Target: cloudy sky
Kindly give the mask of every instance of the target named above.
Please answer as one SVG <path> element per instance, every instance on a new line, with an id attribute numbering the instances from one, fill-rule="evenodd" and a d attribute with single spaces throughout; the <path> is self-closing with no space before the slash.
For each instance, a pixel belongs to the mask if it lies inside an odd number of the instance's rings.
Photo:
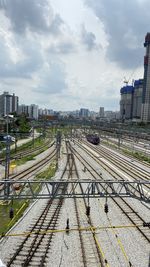
<path id="1" fill-rule="evenodd" d="M 47 108 L 55 110 L 75 110 L 83 107 L 92 110 L 98 111 L 100 106 L 104 106 L 106 110 L 119 110 L 120 89 L 123 85 L 124 77 L 128 80 L 143 78 L 143 57 L 145 53 L 143 45 L 145 35 L 150 29 L 150 15 L 149 17 L 150 4 L 149 0 L 53 0 L 0 0 L 0 93 L 6 90 L 19 96 L 20 104 L 37 104 L 42 108 Z"/>

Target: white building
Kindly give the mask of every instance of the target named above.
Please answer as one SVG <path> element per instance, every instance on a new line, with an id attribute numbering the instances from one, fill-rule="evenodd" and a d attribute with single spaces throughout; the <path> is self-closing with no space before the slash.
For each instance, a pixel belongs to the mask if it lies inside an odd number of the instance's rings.
<path id="1" fill-rule="evenodd" d="M 32 104 L 29 106 L 28 107 L 29 118 L 33 119 L 38 120 L 38 105 Z"/>
<path id="2" fill-rule="evenodd" d="M 33 104 L 29 105 L 25 105 L 23 104 L 19 106 L 18 110 L 18 114 L 24 114 L 31 119 L 39 120 L 38 119 L 38 105 Z"/>
<path id="3" fill-rule="evenodd" d="M 15 96 L 15 94 L 11 95 L 11 94 L 8 93 L 10 92 L 5 92 L 1 95 L 0 96 L 0 116 L 4 116 L 13 112 L 18 112 L 18 104 L 19 100 L 18 96 Z"/>

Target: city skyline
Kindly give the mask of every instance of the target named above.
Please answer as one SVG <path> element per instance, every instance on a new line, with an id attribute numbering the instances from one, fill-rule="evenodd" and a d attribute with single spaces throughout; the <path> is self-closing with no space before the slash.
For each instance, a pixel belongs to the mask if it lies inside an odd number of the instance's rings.
<path id="1" fill-rule="evenodd" d="M 123 1 L 109 1 L 109 5 L 103 0 L 99 1 L 83 0 L 72 1 L 48 0 L 18 1 L 0 0 L 0 44 L 1 52 L 0 73 L 1 77 L 0 84 L 1 95 L 5 90 L 18 95 L 21 103 L 36 104 L 40 107 L 63 111 L 80 109 L 82 107 L 97 111 L 101 105 L 107 110 L 119 111 L 120 89 L 123 85 L 124 76 L 128 80 L 143 78 L 143 61 L 144 51 L 143 42 L 145 34 L 149 31 L 149 16 L 148 12 L 150 4 L 147 0 L 143 1 L 135 0 L 133 2 L 127 1 L 122 5 Z M 138 15 L 139 20 L 135 19 Z M 136 15 L 133 15 L 136 9 Z"/>
<path id="2" fill-rule="evenodd" d="M 24 114 L 28 114 L 33 113 L 33 108 L 36 110 L 34 111 L 36 115 L 34 116 L 37 120 L 38 116 L 38 114 L 40 115 L 44 114 L 47 115 L 51 114 L 50 115 L 57 113 L 71 114 L 75 113 L 84 117 L 88 117 L 89 115 L 96 114 L 100 117 L 104 118 L 104 113 L 111 112 L 114 113 L 119 113 L 119 111 L 115 111 L 107 110 L 104 109 L 104 107 L 99 107 L 99 111 L 95 110 L 91 110 L 83 107 L 78 108 L 80 109 L 72 110 L 65 110 L 63 111 L 59 110 L 55 110 L 48 108 L 42 108 L 34 103 L 30 104 L 26 103 L 25 104 L 19 103 L 19 97 L 14 94 L 16 93 L 11 94 L 8 92 L 4 91 L 1 95 L 0 93 L 0 117 L 6 116 L 8 114 L 14 113 L 14 112 L 18 114 L 18 115 L 24 113 Z"/>

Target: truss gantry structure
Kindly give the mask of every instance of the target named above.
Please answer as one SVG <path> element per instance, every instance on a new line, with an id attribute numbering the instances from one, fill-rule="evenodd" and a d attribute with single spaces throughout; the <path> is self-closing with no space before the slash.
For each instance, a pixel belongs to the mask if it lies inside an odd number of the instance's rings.
<path id="1" fill-rule="evenodd" d="M 1 187 L 0 196 L 0 200 L 21 199 L 38 199 L 61 198 L 103 198 L 114 197 L 112 198 L 119 197 L 128 197 L 138 199 L 145 202 L 150 203 L 150 181 L 133 181 L 133 182 L 122 180 L 118 181 L 110 180 L 91 180 L 87 179 L 81 180 L 73 179 L 75 180 L 51 180 L 43 181 L 27 180 L 23 181 L 5 180 L 0 182 L 0 189 Z M 66 188 L 65 192 L 62 195 L 62 190 L 59 189 Z"/>

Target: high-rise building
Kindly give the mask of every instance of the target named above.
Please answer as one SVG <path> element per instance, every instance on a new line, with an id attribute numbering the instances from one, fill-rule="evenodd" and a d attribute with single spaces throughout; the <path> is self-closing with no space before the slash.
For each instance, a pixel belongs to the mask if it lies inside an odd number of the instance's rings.
<path id="1" fill-rule="evenodd" d="M 24 114 L 31 119 L 33 119 L 37 120 L 38 118 L 38 105 L 33 104 L 29 105 L 25 105 L 23 104 L 19 106 L 18 113 L 20 114 Z"/>
<path id="2" fill-rule="evenodd" d="M 87 118 L 89 115 L 89 110 L 84 108 L 81 108 L 79 112 L 79 117 L 83 118 Z"/>
<path id="3" fill-rule="evenodd" d="M 13 112 L 18 112 L 18 104 L 19 100 L 18 96 L 15 96 L 15 94 L 11 95 L 11 94 L 8 93 L 10 92 L 5 92 L 1 95 L 0 96 L 0 116 L 4 116 L 9 114 Z"/>
<path id="4" fill-rule="evenodd" d="M 137 119 L 140 120 L 141 118 L 141 112 L 142 104 L 143 88 L 143 79 L 138 79 L 140 80 L 135 80 L 134 84 L 133 99 L 133 108 L 132 117 L 133 119 Z"/>
<path id="5" fill-rule="evenodd" d="M 133 107 L 133 99 L 134 87 L 130 85 L 128 85 L 123 87 L 122 87 L 120 91 L 121 95 L 120 106 L 120 115 L 122 120 L 127 120 L 132 119 Z"/>
<path id="6" fill-rule="evenodd" d="M 144 79 L 143 88 L 142 105 L 141 120 L 144 122 L 150 122 L 150 33 L 147 33 L 146 37 L 145 35 L 145 41 L 144 46 L 146 49 L 146 53 L 144 59 Z"/>
<path id="7" fill-rule="evenodd" d="M 14 96 L 16 95 L 14 93 L 12 96 L 12 108 L 13 112 L 17 112 L 16 113 L 18 112 L 19 100 L 18 96 Z"/>
<path id="8" fill-rule="evenodd" d="M 30 108 L 28 110 L 29 114 L 29 118 L 34 118 L 32 119 L 38 120 L 38 105 L 32 104 L 31 105 L 27 107 Z"/>
<path id="9" fill-rule="evenodd" d="M 104 107 L 100 107 L 99 114 L 100 118 L 104 118 Z"/>
<path id="10" fill-rule="evenodd" d="M 28 115 L 29 117 L 28 106 L 24 104 L 20 104 L 22 105 L 19 105 L 18 109 L 18 113 L 19 115 L 22 114 L 26 115 L 28 118 Z"/>

